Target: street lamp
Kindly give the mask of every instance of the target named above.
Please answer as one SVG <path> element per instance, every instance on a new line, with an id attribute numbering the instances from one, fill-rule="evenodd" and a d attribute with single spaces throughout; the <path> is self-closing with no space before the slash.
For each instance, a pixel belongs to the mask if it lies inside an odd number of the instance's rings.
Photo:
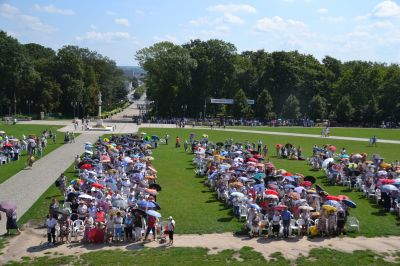
<path id="1" fill-rule="evenodd" d="M 187 104 L 183 104 L 182 106 L 181 104 L 181 108 L 183 112 L 183 117 L 184 119 L 185 115 L 187 108 Z"/>
<path id="2" fill-rule="evenodd" d="M 78 105 L 78 102 L 76 101 L 71 101 L 71 105 L 73 108 L 73 118 L 75 118 L 75 109 Z"/>
<path id="3" fill-rule="evenodd" d="M 34 101 L 33 103 L 33 100 L 26 100 L 26 103 L 28 107 L 28 113 L 29 117 L 31 113 L 30 110 L 30 106 L 33 105 Z"/>

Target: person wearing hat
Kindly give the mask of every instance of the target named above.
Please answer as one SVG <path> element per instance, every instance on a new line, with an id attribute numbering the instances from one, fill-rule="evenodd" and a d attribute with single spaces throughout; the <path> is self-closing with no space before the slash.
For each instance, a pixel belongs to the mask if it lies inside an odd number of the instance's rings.
<path id="1" fill-rule="evenodd" d="M 167 225 L 167 229 L 169 238 L 169 243 L 167 244 L 172 245 L 173 245 L 174 236 L 175 226 L 175 222 L 172 216 L 169 216 Z"/>

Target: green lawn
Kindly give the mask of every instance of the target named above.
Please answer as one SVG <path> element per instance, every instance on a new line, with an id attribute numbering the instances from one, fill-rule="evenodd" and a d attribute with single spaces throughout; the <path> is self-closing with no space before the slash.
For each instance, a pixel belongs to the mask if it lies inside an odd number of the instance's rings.
<path id="1" fill-rule="evenodd" d="M 54 132 L 63 126 L 34 125 L 21 125 L 23 124 L 12 125 L 0 124 L 0 131 L 5 131 L 8 136 L 14 135 L 13 136 L 20 139 L 24 133 L 27 137 L 31 134 L 38 136 L 41 136 L 44 129 L 50 130 L 50 129 Z M 26 154 L 25 150 L 22 154 L 19 161 L 13 161 L 7 164 L 0 166 L 0 184 L 7 180 L 9 178 L 25 168 L 26 162 Z M 43 149 L 43 156 L 44 156 L 61 146 L 63 143 L 64 134 L 57 131 L 57 137 L 55 145 L 52 140 L 48 139 L 48 146 Z"/>
<path id="2" fill-rule="evenodd" d="M 121 250 L 104 250 L 91 252 L 80 255 L 80 257 L 68 256 L 61 256 L 54 254 L 37 258 L 23 257 L 21 261 L 15 262 L 10 262 L 5 265 L 36 265 L 40 266 L 53 265 L 138 265 L 245 265 L 269 265 L 274 266 L 299 265 L 322 265 L 326 266 L 347 265 L 399 265 L 399 253 L 390 254 L 395 261 L 389 262 L 384 260 L 385 256 L 369 251 L 355 251 L 351 253 L 346 253 L 330 249 L 312 249 L 307 257 L 301 255 L 293 262 L 283 257 L 282 253 L 277 253 L 271 254 L 267 260 L 258 252 L 249 247 L 244 247 L 238 251 L 232 250 L 224 250 L 216 254 L 209 254 L 207 249 L 201 248 L 161 248 L 147 248 L 127 251 Z"/>
<path id="3" fill-rule="evenodd" d="M 155 159 L 153 163 L 158 171 L 158 182 L 163 188 L 158 197 L 159 202 L 162 208 L 161 212 L 164 217 L 173 216 L 177 222 L 177 233 L 241 232 L 244 224 L 236 220 L 232 215 L 231 208 L 227 208 L 220 202 L 216 200 L 216 194 L 212 192 L 205 186 L 203 177 L 196 177 L 191 161 L 194 155 L 188 153 L 184 153 L 183 149 L 174 149 L 174 142 L 167 145 L 163 144 L 153 151 Z M 284 168 L 293 172 L 316 176 L 319 183 L 329 192 L 334 195 L 345 194 L 357 203 L 358 207 L 350 211 L 359 219 L 361 230 L 360 234 L 368 237 L 394 235 L 400 235 L 399 220 L 395 215 L 386 213 L 363 197 L 360 192 L 350 192 L 340 186 L 327 186 L 323 172 L 313 172 L 304 161 L 294 161 L 275 158 L 273 150 L 271 159 L 277 168 Z M 260 139 L 271 148 L 277 143 L 289 142 L 304 147 L 305 155 L 310 155 L 313 144 L 323 145 L 326 140 L 313 139 L 297 137 L 288 137 L 241 133 L 204 130 L 180 129 L 155 129 L 146 128 L 141 129 L 149 134 L 156 134 L 162 137 L 167 131 L 171 138 L 178 136 L 184 139 L 192 132 L 198 135 L 207 133 L 213 142 L 224 141 L 228 136 L 236 141 L 249 141 L 254 142 Z M 368 147 L 365 143 L 335 140 L 330 143 L 339 147 L 345 146 L 349 152 L 356 152 L 379 153 L 390 161 L 398 157 L 397 151 L 389 144 L 382 144 L 377 147 Z M 43 219 L 47 213 L 51 197 L 56 195 L 62 201 L 59 190 L 52 184 L 50 187 L 25 215 L 18 221 L 22 224 L 31 219 Z M 66 172 L 70 180 L 74 173 L 72 165 Z"/>
<path id="4" fill-rule="evenodd" d="M 370 138 L 375 135 L 378 139 L 379 143 L 379 139 L 396 140 L 400 140 L 400 129 L 391 129 L 369 128 L 331 128 L 330 133 L 331 136 L 360 137 L 358 138 Z M 313 134 L 320 135 L 322 127 L 314 127 L 310 128 L 302 127 L 275 127 L 259 126 L 255 127 L 243 126 L 234 126 L 232 127 L 226 127 L 228 128 L 232 128 L 250 130 L 264 131 L 279 132 L 298 133 L 305 134 Z"/>
<path id="5" fill-rule="evenodd" d="M 193 155 L 184 153 L 183 149 L 175 149 L 173 139 L 177 136 L 188 139 L 191 132 L 199 136 L 206 132 L 209 136 L 210 140 L 214 142 L 223 141 L 227 138 L 232 138 L 236 141 L 245 141 L 256 142 L 259 138 L 270 147 L 274 147 L 276 143 L 290 143 L 302 146 L 307 157 L 311 154 L 313 144 L 323 145 L 328 140 L 313 139 L 298 137 L 286 137 L 279 136 L 205 130 L 187 129 L 155 129 L 145 128 L 140 131 L 161 136 L 168 132 L 173 142 L 168 145 L 160 145 L 160 148 L 153 151 L 155 159 L 154 163 L 159 173 L 159 182 L 163 189 L 158 199 L 162 207 L 162 214 L 166 216 L 173 215 L 177 222 L 177 233 L 184 233 L 240 232 L 243 224 L 238 222 L 232 216 L 230 209 L 226 209 L 223 204 L 216 200 L 216 195 L 203 184 L 204 178 L 196 177 L 191 162 Z M 360 220 L 361 234 L 369 237 L 391 235 L 400 235 L 399 219 L 395 215 L 384 212 L 366 199 L 358 192 L 350 192 L 340 186 L 327 186 L 323 172 L 313 172 L 305 161 L 295 161 L 283 159 L 276 159 L 274 148 L 271 152 L 271 159 L 277 168 L 284 168 L 292 172 L 298 172 L 303 174 L 316 176 L 319 183 L 330 193 L 335 195 L 346 194 L 357 203 L 358 207 L 350 212 Z M 368 147 L 366 143 L 334 140 L 329 140 L 330 144 L 346 148 L 348 152 L 365 152 L 369 154 L 378 153 L 385 157 L 388 161 L 392 161 L 399 157 L 396 147 L 390 144 L 381 144 L 377 147 Z"/>

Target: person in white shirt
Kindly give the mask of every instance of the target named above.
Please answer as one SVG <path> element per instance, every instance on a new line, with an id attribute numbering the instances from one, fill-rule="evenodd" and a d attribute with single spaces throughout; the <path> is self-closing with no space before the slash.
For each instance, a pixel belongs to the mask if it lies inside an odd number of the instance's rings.
<path id="1" fill-rule="evenodd" d="M 51 245 L 53 239 L 53 246 L 56 242 L 55 237 L 56 239 L 55 232 L 55 226 L 57 225 L 57 221 L 50 213 L 48 216 L 47 222 L 46 220 L 47 231 L 48 245 Z"/>
<path id="2" fill-rule="evenodd" d="M 123 229 L 122 225 L 123 221 L 123 217 L 122 217 L 120 212 L 117 212 L 117 214 L 114 218 L 113 220 L 114 224 L 114 228 L 115 232 L 116 241 L 122 241 L 123 239 Z"/>
<path id="3" fill-rule="evenodd" d="M 169 244 L 172 245 L 173 245 L 174 236 L 175 226 L 175 222 L 172 216 L 169 216 L 167 225 L 167 229 L 169 237 Z"/>

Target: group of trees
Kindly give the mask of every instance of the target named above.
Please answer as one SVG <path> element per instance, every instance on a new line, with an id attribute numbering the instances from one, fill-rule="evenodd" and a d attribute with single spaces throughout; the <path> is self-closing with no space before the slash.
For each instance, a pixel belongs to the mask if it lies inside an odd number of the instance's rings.
<path id="1" fill-rule="evenodd" d="M 296 51 L 286 52 L 245 51 L 239 54 L 233 44 L 213 39 L 208 41 L 194 40 L 180 46 L 169 42 L 160 42 L 136 52 L 136 60 L 147 72 L 147 96 L 154 101 L 154 111 L 158 116 L 171 117 L 189 116 L 198 117 L 206 112 L 207 116 L 224 115 L 231 115 L 237 118 L 254 118 L 268 120 L 276 118 L 293 119 L 303 118 L 335 120 L 343 124 L 376 124 L 383 120 L 400 121 L 400 67 L 396 64 L 388 65 L 379 63 L 359 61 L 342 62 L 327 55 L 321 62 L 311 55 L 304 55 Z M 234 99 L 234 105 L 224 105 L 210 104 L 210 98 L 227 98 Z M 248 105 L 247 99 L 255 100 L 255 105 Z"/>
<path id="2" fill-rule="evenodd" d="M 125 99 L 127 93 L 124 84 L 123 72 L 118 69 L 114 61 L 88 49 L 75 46 L 65 46 L 56 52 L 51 49 L 34 43 L 22 44 L 3 31 L 0 31 L 0 114 L 26 113 L 37 114 L 41 112 L 62 113 L 66 115 L 95 115 L 97 108 L 98 92 L 102 92 L 103 110 L 111 109 Z"/>

